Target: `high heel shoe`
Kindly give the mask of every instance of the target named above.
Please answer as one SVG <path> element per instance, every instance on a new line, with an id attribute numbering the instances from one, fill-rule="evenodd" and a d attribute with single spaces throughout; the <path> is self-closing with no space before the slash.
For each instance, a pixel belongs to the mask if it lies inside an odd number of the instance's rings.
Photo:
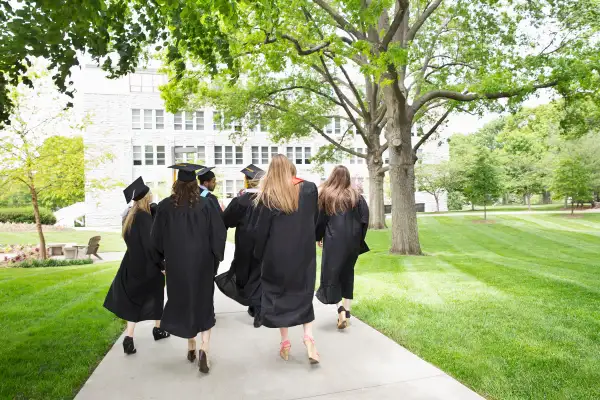
<path id="1" fill-rule="evenodd" d="M 157 341 L 166 338 L 170 337 L 170 334 L 161 328 L 157 327 L 154 327 L 152 332 L 153 334 L 154 340 Z"/>
<path id="2" fill-rule="evenodd" d="M 196 359 L 196 350 L 194 349 L 192 350 L 188 350 L 187 357 L 187 359 L 188 361 L 193 363 Z"/>
<path id="3" fill-rule="evenodd" d="M 291 342 L 288 340 L 286 340 L 280 343 L 280 356 L 283 360 L 288 361 L 289 359 L 289 355 L 291 347 Z"/>
<path id="4" fill-rule="evenodd" d="M 199 371 L 206 374 L 209 373 L 209 365 L 207 353 L 203 350 L 202 349 L 198 351 L 198 356 L 199 360 L 198 363 L 199 367 Z"/>
<path id="5" fill-rule="evenodd" d="M 308 357 L 311 364 L 318 364 L 320 361 L 320 356 L 316 348 L 314 339 L 312 337 L 305 335 L 303 339 L 305 345 L 307 349 Z"/>
<path id="6" fill-rule="evenodd" d="M 348 323 L 346 319 L 347 312 L 343 306 L 338 307 L 338 315 L 337 328 L 341 330 L 346 328 L 348 324 Z"/>
<path id="7" fill-rule="evenodd" d="M 125 337 L 123 341 L 123 345 L 124 353 L 128 355 L 134 354 L 138 351 L 135 348 L 134 344 L 133 337 L 125 336 Z"/>
<path id="8" fill-rule="evenodd" d="M 351 313 L 348 309 L 346 312 L 347 326 L 351 325 L 350 324 Z"/>

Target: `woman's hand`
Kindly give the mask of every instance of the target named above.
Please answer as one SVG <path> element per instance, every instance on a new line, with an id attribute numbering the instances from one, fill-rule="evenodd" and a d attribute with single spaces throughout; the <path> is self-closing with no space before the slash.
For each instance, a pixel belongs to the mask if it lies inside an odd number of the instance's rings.
<path id="1" fill-rule="evenodd" d="M 321 249 L 323 246 L 323 241 L 321 240 L 322 241 L 318 241 L 317 244 Z"/>

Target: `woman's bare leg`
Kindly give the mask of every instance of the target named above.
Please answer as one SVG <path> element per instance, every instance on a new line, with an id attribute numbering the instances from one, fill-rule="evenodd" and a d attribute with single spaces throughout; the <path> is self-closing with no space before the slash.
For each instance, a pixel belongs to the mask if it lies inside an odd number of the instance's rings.
<path id="1" fill-rule="evenodd" d="M 126 335 L 130 337 L 133 337 L 134 333 L 134 331 L 136 324 L 135 322 L 129 322 L 128 320 L 127 324 Z"/>
<path id="2" fill-rule="evenodd" d="M 209 330 L 201 332 L 201 339 L 202 343 L 201 344 L 200 349 L 206 351 L 204 352 L 208 352 L 210 340 L 211 333 L 211 329 L 209 329 Z"/>
<path id="3" fill-rule="evenodd" d="M 282 343 L 288 340 L 289 340 L 289 329 L 287 328 L 280 328 L 281 341 Z"/>

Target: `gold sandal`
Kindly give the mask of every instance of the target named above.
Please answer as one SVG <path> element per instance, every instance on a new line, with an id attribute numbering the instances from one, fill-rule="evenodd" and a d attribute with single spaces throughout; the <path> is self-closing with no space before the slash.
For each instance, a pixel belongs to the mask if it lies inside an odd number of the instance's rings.
<path id="1" fill-rule="evenodd" d="M 316 348 L 314 339 L 312 337 L 305 335 L 303 339 L 305 345 L 307 349 L 308 357 L 311 364 L 318 364 L 320 361 L 320 356 Z"/>

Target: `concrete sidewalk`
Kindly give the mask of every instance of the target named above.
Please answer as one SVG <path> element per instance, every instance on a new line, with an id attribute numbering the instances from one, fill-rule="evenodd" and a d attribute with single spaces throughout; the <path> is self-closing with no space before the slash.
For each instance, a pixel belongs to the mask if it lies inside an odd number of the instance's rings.
<path id="1" fill-rule="evenodd" d="M 279 330 L 265 328 L 255 329 L 246 309 L 222 295 L 217 288 L 215 295 L 217 322 L 212 334 L 210 353 L 211 370 L 208 375 L 201 374 L 196 365 L 186 361 L 187 340 L 173 337 L 155 343 L 151 335 L 152 322 L 140 323 L 136 329 L 135 341 L 138 352 L 131 356 L 125 356 L 119 339 L 77 395 L 76 400 L 119 400 L 151 399 L 170 400 L 202 399 L 219 400 L 229 399 L 284 400 L 315 399 L 322 400 L 365 399 L 453 399 L 468 400 L 482 398 L 441 371 L 355 318 L 348 329 L 339 332 L 335 325 L 337 316 L 335 308 L 315 302 L 316 319 L 314 329 L 315 340 L 321 356 L 321 364 L 310 367 L 302 340 L 302 328 L 297 326 L 289 331 L 293 345 L 288 363 L 279 358 Z M 233 246 L 228 245 L 228 256 L 221 269 L 229 269 Z"/>

